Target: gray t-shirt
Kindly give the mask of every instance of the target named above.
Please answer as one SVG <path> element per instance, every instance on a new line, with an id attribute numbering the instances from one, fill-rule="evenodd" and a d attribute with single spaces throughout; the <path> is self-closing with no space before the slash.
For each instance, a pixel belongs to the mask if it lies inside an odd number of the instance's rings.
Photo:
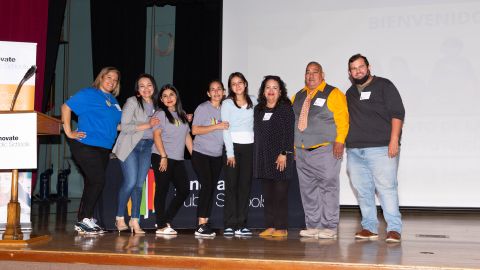
<path id="1" fill-rule="evenodd" d="M 152 128 L 152 130 L 161 129 L 161 136 L 164 148 L 167 154 L 169 159 L 180 160 L 184 160 L 185 142 L 186 137 L 190 130 L 190 126 L 186 123 L 182 123 L 178 118 L 178 114 L 175 112 L 171 112 L 175 120 L 174 124 L 170 123 L 163 110 L 158 110 L 160 111 L 156 111 L 153 117 L 157 117 L 160 121 L 160 123 Z M 160 154 L 154 144 L 152 147 L 152 153 Z"/>
<path id="2" fill-rule="evenodd" d="M 149 103 L 145 102 L 143 104 L 145 113 L 147 114 L 148 118 L 149 121 L 150 119 L 154 113 L 155 112 L 154 109 L 153 103 Z M 142 139 L 153 139 L 153 132 L 151 128 L 144 130 L 144 131 Z"/>
<path id="3" fill-rule="evenodd" d="M 193 144 L 193 150 L 195 151 L 209 156 L 218 157 L 222 155 L 223 145 L 223 130 L 215 130 L 215 131 L 200 135 L 196 135 Z M 198 126 L 207 126 L 214 125 L 221 122 L 221 112 L 220 108 L 215 108 L 208 100 L 198 106 L 194 113 L 194 119 L 192 124 Z"/>

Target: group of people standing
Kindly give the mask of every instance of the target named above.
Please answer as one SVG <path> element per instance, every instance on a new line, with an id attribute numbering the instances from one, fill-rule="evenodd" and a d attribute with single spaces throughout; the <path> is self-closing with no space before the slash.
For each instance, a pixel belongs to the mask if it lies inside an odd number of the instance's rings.
<path id="1" fill-rule="evenodd" d="M 209 224 L 215 187 L 223 167 L 225 178 L 224 236 L 248 236 L 253 234 L 247 226 L 249 196 L 253 178 L 261 180 L 265 202 L 265 230 L 258 234 L 263 237 L 286 237 L 288 233 L 288 185 L 296 166 L 305 218 L 306 229 L 299 231 L 302 237 L 336 238 L 339 219 L 339 174 L 345 145 L 347 149 L 347 169 L 362 212 L 362 229 L 354 237 L 364 239 L 377 239 L 378 235 L 375 196 L 377 192 L 387 223 L 387 242 L 399 242 L 401 238 L 401 217 L 398 204 L 397 174 L 400 137 L 404 114 L 403 104 L 397 89 L 389 80 L 371 75 L 367 58 L 359 54 L 350 57 L 348 64 L 352 85 L 345 95 L 337 88 L 326 83 L 321 65 L 316 62 L 308 63 L 305 73 L 305 86 L 289 100 L 285 83 L 280 77 L 271 75 L 264 77 L 256 97 L 249 95 L 248 82 L 243 73 L 235 72 L 228 77 L 228 93 L 226 97 L 223 83 L 218 80 L 211 81 L 207 93 L 209 100 L 199 105 L 194 113 L 191 131 L 189 115 L 183 110 L 179 92 L 173 85 L 167 84 L 158 89 L 154 78 L 147 74 L 140 75 L 135 84 L 135 96 L 128 98 L 122 110 L 115 98 L 120 91 L 120 71 L 111 67 L 104 68 L 97 77 L 92 87 L 83 89 L 69 99 L 62 107 L 62 120 L 71 151 L 85 178 L 85 185 L 75 229 L 81 233 L 96 234 L 104 232 L 93 217 L 93 210 L 103 188 L 108 157 L 112 149 L 120 161 L 124 178 L 119 192 L 116 222 L 117 231 L 129 230 L 138 234 L 146 233 L 140 227 L 140 203 L 144 181 L 150 167 L 155 171 L 155 204 L 157 235 L 177 234 L 170 224 L 190 192 L 184 161 L 185 147 L 191 155 L 192 164 L 201 186 L 197 211 L 198 224 L 195 234 L 201 236 L 216 235 Z M 132 202 L 131 217 L 127 225 L 125 218 L 125 208 L 130 197 Z M 175 189 L 175 196 L 166 207 L 166 199 L 171 181 Z M 76 131 L 71 128 L 71 111 L 79 117 Z"/>

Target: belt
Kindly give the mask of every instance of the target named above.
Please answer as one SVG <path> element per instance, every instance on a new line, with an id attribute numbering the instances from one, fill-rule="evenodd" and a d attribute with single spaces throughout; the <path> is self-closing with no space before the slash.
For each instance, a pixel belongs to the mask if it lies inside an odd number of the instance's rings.
<path id="1" fill-rule="evenodd" d="M 322 147 L 326 145 L 319 145 L 321 146 L 317 146 L 309 148 L 303 149 L 307 151 L 312 151 Z"/>

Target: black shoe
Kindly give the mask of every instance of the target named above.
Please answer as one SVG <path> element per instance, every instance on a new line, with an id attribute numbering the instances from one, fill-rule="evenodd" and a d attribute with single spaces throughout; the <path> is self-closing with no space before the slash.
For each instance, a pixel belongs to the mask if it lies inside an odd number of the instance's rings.
<path id="1" fill-rule="evenodd" d="M 215 236 L 216 234 L 210 227 L 208 223 L 203 223 L 205 224 L 198 225 L 196 230 L 195 233 L 196 236 L 207 236 L 212 237 L 210 236 Z"/>

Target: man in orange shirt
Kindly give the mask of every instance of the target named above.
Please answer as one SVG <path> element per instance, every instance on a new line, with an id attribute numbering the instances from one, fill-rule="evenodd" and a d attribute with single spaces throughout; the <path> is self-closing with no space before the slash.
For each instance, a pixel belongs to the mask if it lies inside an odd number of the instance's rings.
<path id="1" fill-rule="evenodd" d="M 316 62 L 311 62 L 306 66 L 305 79 L 305 87 L 295 94 L 292 101 L 295 114 L 295 136 L 296 162 L 301 195 L 305 216 L 306 229 L 300 231 L 300 235 L 306 237 L 314 237 L 335 239 L 337 235 L 337 228 L 339 220 L 339 176 L 345 141 L 349 127 L 349 117 L 345 95 L 337 88 L 327 84 L 324 79 L 324 75 L 321 65 Z"/>

